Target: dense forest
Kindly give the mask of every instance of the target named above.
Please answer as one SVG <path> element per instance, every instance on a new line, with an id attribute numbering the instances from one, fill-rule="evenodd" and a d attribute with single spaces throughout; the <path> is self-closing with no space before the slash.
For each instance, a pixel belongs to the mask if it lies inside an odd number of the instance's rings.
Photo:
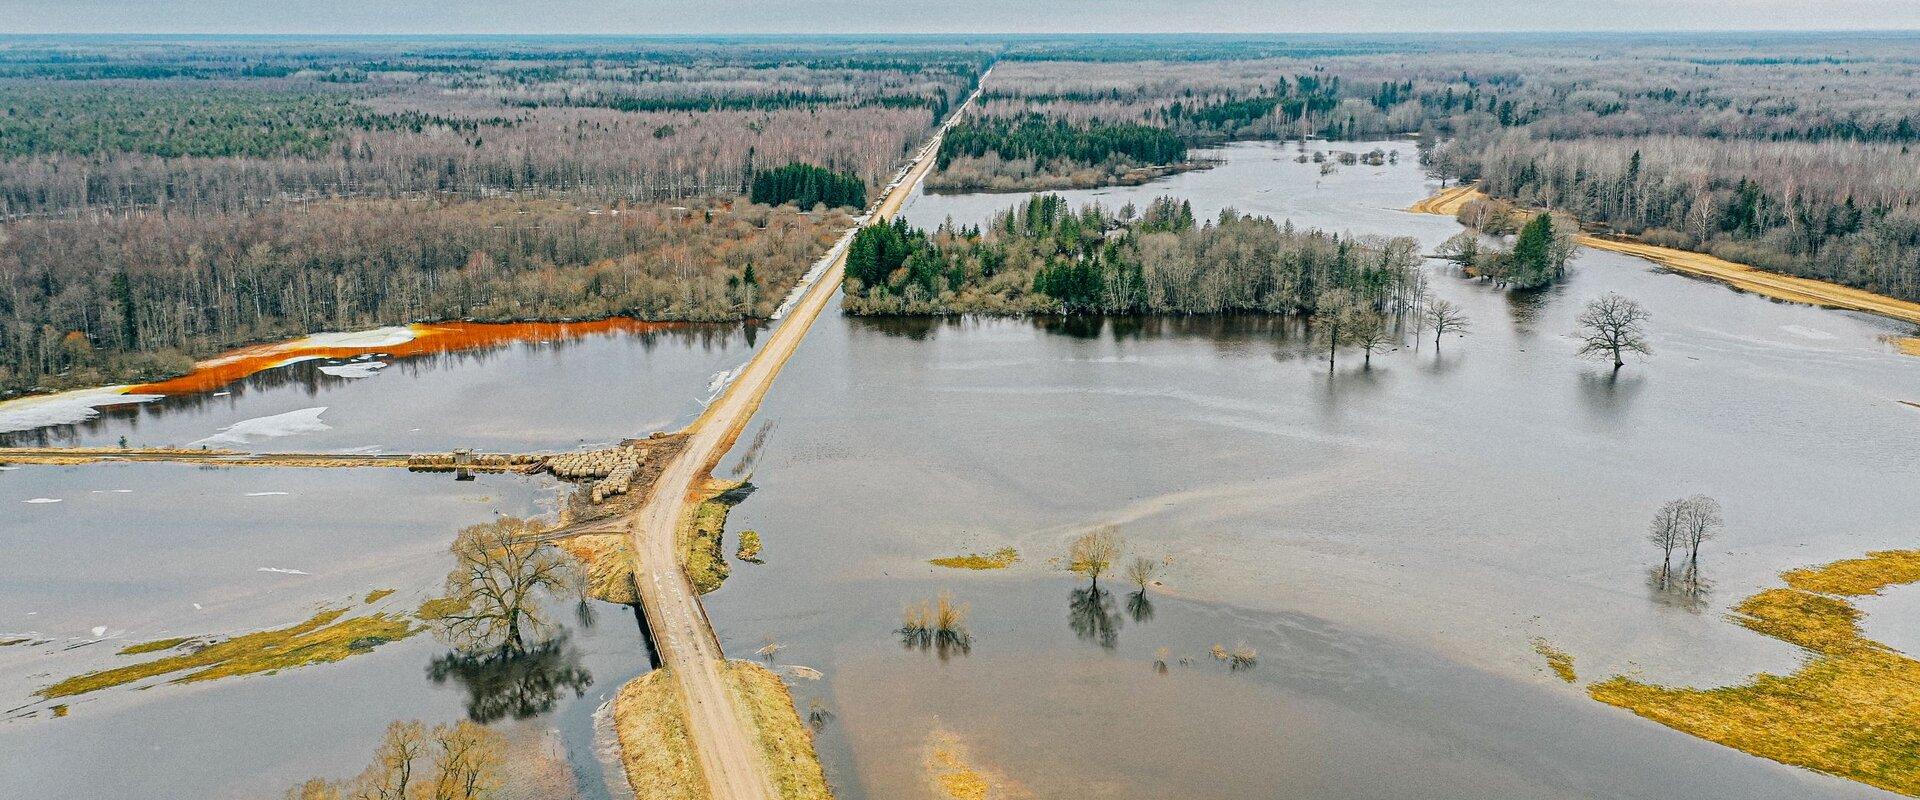
<path id="1" fill-rule="evenodd" d="M 548 200 L 502 201 L 449 199 L 327 201 L 245 215 L 192 215 L 140 212 L 118 218 L 19 220 L 0 233 L 0 387 L 15 390 L 154 378 L 189 367 L 192 358 L 251 341 L 404 322 L 449 319 L 506 320 L 621 317 L 671 320 L 719 320 L 768 315 L 798 278 L 852 220 L 755 205 L 679 208 L 656 204 L 589 208 Z"/>
<path id="2" fill-rule="evenodd" d="M 0 42 L 0 394 L 156 377 L 235 344 L 320 330 L 450 318 L 496 319 L 609 316 L 703 320 L 765 315 L 850 219 L 767 208 L 775 203 L 861 207 L 983 71 L 991 53 L 978 46 L 941 44 L 709 43 L 689 40 L 367 41 L 151 40 L 127 43 L 79 38 Z"/>
<path id="3" fill-rule="evenodd" d="M 1420 288 L 1418 244 L 1411 238 L 1357 239 L 1225 210 L 1217 220 L 1196 223 L 1188 204 L 1173 198 L 1157 199 L 1141 213 L 1130 207 L 1112 213 L 1096 204 L 1074 211 L 1057 195 L 1042 195 L 999 214 L 985 230 L 945 227 L 929 233 L 899 222 L 863 229 L 853 242 L 847 266 L 845 308 L 856 314 L 1035 313 L 1149 313 L 1208 314 L 1242 311 L 1283 314 L 1310 313 L 1330 291 L 1383 311 L 1409 308 Z"/>
<path id="4" fill-rule="evenodd" d="M 949 190 L 1027 190 L 1097 186 L 1114 183 L 1136 183 L 1186 164 L 1186 144 L 1166 129 L 1132 123 L 1109 123 L 1098 120 L 1075 122 L 1033 114 L 1012 117 L 978 116 L 962 120 L 943 138 L 938 157 L 938 171 L 927 179 L 929 188 Z"/>
<path id="5" fill-rule="evenodd" d="M 866 184 L 856 175 L 836 172 L 813 165 L 795 162 L 775 169 L 755 173 L 749 193 L 751 202 L 769 205 L 792 204 L 801 209 L 810 209 L 817 205 L 862 209 L 867 205 Z"/>

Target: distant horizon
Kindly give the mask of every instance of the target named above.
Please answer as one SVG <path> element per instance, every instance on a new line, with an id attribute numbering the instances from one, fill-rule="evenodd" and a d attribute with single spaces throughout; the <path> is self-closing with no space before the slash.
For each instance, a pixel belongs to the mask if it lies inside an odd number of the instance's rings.
<path id="1" fill-rule="evenodd" d="M 1195 0 L 1174 4 L 1137 0 L 1055 0 L 1045 3 L 977 0 L 963 5 L 922 0 L 812 0 L 734 0 L 720 9 L 696 0 L 473 0 L 455 7 L 423 0 L 0 0 L 0 35 L 475 36 L 611 36 L 866 35 L 870 36 L 1153 35 L 1461 35 L 1527 33 L 1790 33 L 1814 30 L 1831 33 L 1920 32 L 1920 0 L 1694 0 L 1684 3 L 1643 0 L 1540 1 L 1536 0 L 1460 0 L 1447 4 L 1398 0 Z"/>

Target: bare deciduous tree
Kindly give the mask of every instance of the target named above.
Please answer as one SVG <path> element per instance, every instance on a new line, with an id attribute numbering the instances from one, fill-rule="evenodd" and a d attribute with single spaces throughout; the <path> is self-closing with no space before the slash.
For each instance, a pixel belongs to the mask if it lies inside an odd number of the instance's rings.
<path id="1" fill-rule="evenodd" d="M 1152 581 L 1159 568 L 1159 564 L 1153 560 L 1143 556 L 1136 556 L 1129 564 L 1126 571 L 1127 578 L 1136 585 L 1138 589 L 1145 590 Z"/>
<path id="2" fill-rule="evenodd" d="M 447 607 L 435 618 L 443 636 L 456 648 L 471 654 L 491 650 L 503 655 L 524 650 L 527 636 L 540 636 L 550 625 L 539 604 L 540 595 L 562 595 L 578 583 L 576 562 L 555 547 L 526 539 L 542 530 L 538 522 L 510 517 L 462 529 L 451 548 L 457 563 L 446 579 Z"/>
<path id="3" fill-rule="evenodd" d="M 313 778 L 288 790 L 288 800 L 479 800 L 496 796 L 502 780 L 505 743 L 503 735 L 465 719 L 454 724 L 436 726 L 429 730 L 420 721 L 395 721 L 389 726 L 371 764 L 360 775 L 344 782 Z"/>
<path id="4" fill-rule="evenodd" d="M 1623 354 L 1630 352 L 1650 355 L 1652 351 L 1646 339 L 1645 325 L 1650 317 L 1649 313 L 1635 301 L 1615 293 L 1610 292 L 1588 303 L 1578 319 L 1582 344 L 1578 352 L 1582 356 L 1610 356 L 1616 371 L 1624 365 Z"/>
<path id="5" fill-rule="evenodd" d="M 1068 569 L 1088 576 L 1093 583 L 1097 585 L 1098 578 L 1112 567 L 1123 549 L 1123 539 L 1113 526 L 1104 526 L 1084 533 L 1071 545 Z"/>
<path id="6" fill-rule="evenodd" d="M 1671 559 L 1674 550 L 1682 545 L 1684 537 L 1685 500 L 1676 499 L 1665 503 L 1656 513 L 1649 526 L 1648 539 L 1663 551 L 1663 561 L 1658 574 L 1658 581 L 1660 588 L 1664 589 L 1668 586 L 1671 576 Z"/>
<path id="7" fill-rule="evenodd" d="M 1456 304 L 1444 299 L 1435 299 L 1427 308 L 1425 320 L 1435 331 L 1436 352 L 1440 349 L 1442 337 L 1449 332 L 1462 333 L 1470 329 L 1470 320 Z"/>
<path id="8" fill-rule="evenodd" d="M 1698 590 L 1699 585 L 1699 551 L 1702 543 L 1716 536 L 1724 521 L 1719 503 L 1712 498 L 1702 495 L 1694 495 L 1686 500 L 1686 512 L 1684 518 L 1684 541 L 1689 551 L 1685 579 L 1690 589 Z"/>
<path id="9" fill-rule="evenodd" d="M 1385 315 L 1370 309 L 1360 309 L 1353 312 L 1347 325 L 1349 341 L 1363 350 L 1363 368 L 1370 369 L 1371 356 L 1374 352 L 1389 350 L 1401 343 L 1398 336 L 1392 329 Z"/>

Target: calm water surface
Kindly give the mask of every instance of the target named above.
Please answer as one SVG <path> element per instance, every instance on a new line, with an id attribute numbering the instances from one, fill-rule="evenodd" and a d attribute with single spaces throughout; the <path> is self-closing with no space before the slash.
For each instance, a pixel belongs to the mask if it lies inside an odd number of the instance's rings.
<path id="1" fill-rule="evenodd" d="M 1583 681 L 1624 673 L 1707 686 L 1796 664 L 1792 649 L 1725 622 L 1724 611 L 1786 569 L 1912 544 L 1915 411 L 1896 401 L 1920 399 L 1920 360 L 1896 355 L 1876 337 L 1898 328 L 1872 318 L 1772 302 L 1589 251 L 1554 291 L 1517 296 L 1435 270 L 1434 289 L 1472 315 L 1472 335 L 1342 363 L 1331 377 L 1291 321 L 1250 318 L 1141 320 L 820 320 L 765 403 L 753 494 L 728 525 L 762 532 L 764 565 L 741 564 L 707 604 L 730 653 L 782 642 L 779 661 L 824 671 L 794 688 L 801 707 L 825 710 L 818 743 L 841 798 L 925 798 L 924 743 L 936 728 L 959 735 L 982 765 L 1044 797 L 1155 798 L 1861 798 L 1885 794 L 1714 746 L 1597 703 L 1546 673 L 1531 643 L 1543 637 L 1574 656 Z M 0 568 L 0 631 L 35 631 L 61 644 L 0 650 L 0 688 L 22 705 L 35 687 L 105 662 L 125 641 L 291 624 L 323 605 L 391 586 L 402 609 L 436 590 L 452 531 L 495 514 L 539 513 L 552 502 L 547 483 L 505 476 L 469 483 L 380 471 L 282 472 L 123 465 L 0 472 L 1 531 L 19 557 Z M 67 718 L 0 722 L 0 785 L 81 797 L 125 796 L 161 784 L 185 796 L 265 796 L 309 774 L 347 776 L 362 766 L 387 720 L 450 720 L 467 713 L 468 693 L 425 676 L 440 647 L 424 636 L 337 664 L 227 682 L 93 694 Z M 261 387 L 237 401 L 108 421 L 70 434 L 88 441 L 187 439 L 243 419 L 325 404 L 334 429 L 272 440 L 281 449 L 471 445 L 565 448 L 684 421 L 715 373 L 743 360 L 748 346 L 738 331 L 704 340 L 610 341 L 439 364 L 338 385 Z M 1429 191 L 1404 143 L 1401 164 L 1321 175 L 1288 144 L 1227 147 L 1225 165 L 1146 186 L 1067 194 L 1116 206 L 1179 193 L 1206 217 L 1226 206 L 1358 234 L 1414 234 L 1430 247 L 1458 229 L 1452 220 L 1397 211 Z M 588 715 L 646 661 L 631 621 L 606 608 L 570 640 L 593 683 L 518 725 L 557 730 L 583 784 L 596 777 Z M 1720 499 L 1730 524 L 1704 556 L 1712 591 L 1693 604 L 1648 589 L 1644 522 L 1662 501 L 1697 491 Z M 1578 306 L 1608 290 L 1648 305 L 1656 354 L 1619 374 L 1571 357 Z M 1168 560 L 1164 588 L 1139 597 L 1115 579 L 1094 591 L 1056 565 L 1081 530 L 1115 524 L 1137 554 Z M 972 607 L 973 650 L 948 657 L 903 648 L 893 637 L 902 606 L 947 590 Z M 979 221 L 1018 196 L 921 196 L 905 212 L 917 224 Z M 1002 573 L 940 570 L 926 558 L 1015 546 L 1023 561 Z M 1911 628 L 1920 604 L 1896 592 L 1867 608 L 1869 633 Z M 1257 666 L 1233 672 L 1206 654 L 1212 644 L 1256 648 Z M 102 624 L 119 640 L 63 651 Z"/>

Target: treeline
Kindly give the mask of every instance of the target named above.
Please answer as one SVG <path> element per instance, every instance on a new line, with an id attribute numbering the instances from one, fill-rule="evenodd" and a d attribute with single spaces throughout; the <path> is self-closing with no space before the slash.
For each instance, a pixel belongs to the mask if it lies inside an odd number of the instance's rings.
<path id="1" fill-rule="evenodd" d="M 1920 154 L 1905 146 L 1836 142 L 1746 142 L 1670 137 L 1543 140 L 1524 133 L 1491 131 L 1468 134 L 1434 149 L 1431 161 L 1445 176 L 1480 181 L 1487 192 L 1529 206 L 1554 208 L 1594 224 L 1656 244 L 1707 253 L 1769 270 L 1832 281 L 1910 300 L 1920 300 Z"/>
<path id="2" fill-rule="evenodd" d="M 974 117 L 955 125 L 942 139 L 937 166 L 944 169 L 959 157 L 979 158 L 990 153 L 1004 160 L 1032 159 L 1041 162 L 1064 160 L 1083 164 L 1096 163 L 1119 157 L 1141 164 L 1168 164 L 1186 160 L 1186 144 L 1166 130 L 1137 124 L 1093 122 L 1081 125 L 1036 114 L 1028 114 L 1016 118 Z"/>
<path id="3" fill-rule="evenodd" d="M 1409 308 L 1420 288 L 1418 244 L 1412 238 L 1358 239 L 1225 210 L 1218 219 L 1197 224 L 1188 203 L 1169 198 L 1157 199 L 1139 214 L 1130 205 L 1116 213 L 1093 204 L 1076 211 L 1057 195 L 1041 195 L 1000 214 L 986 228 L 919 230 L 900 222 L 862 229 L 849 251 L 844 306 L 855 314 L 1042 313 L 1114 313 L 1209 314 L 1239 311 L 1282 314 L 1311 313 L 1321 297 L 1337 294 L 1373 309 Z"/>
<path id="4" fill-rule="evenodd" d="M 926 187 L 935 190 L 989 191 L 1027 191 L 1094 187 L 1118 184 L 1138 184 L 1167 173 L 1203 166 L 1187 160 L 1185 143 L 1166 129 L 1129 123 L 1116 125 L 1098 120 L 1072 121 L 1024 113 L 1015 117 L 977 116 L 955 125 L 943 139 L 936 171 L 927 177 Z"/>
<path id="5" fill-rule="evenodd" d="M 557 202 L 446 198 L 420 201 L 336 201 L 243 214 L 199 216 L 147 212 L 90 220 L 55 219 L 14 222 L 0 232 L 0 392 L 150 379 L 187 368 L 193 360 L 240 344 L 312 333 L 436 319 L 516 320 L 624 316 L 663 320 L 721 320 L 768 316 L 798 277 L 850 220 L 760 206 L 679 208 L 662 205 L 587 207 Z"/>
<path id="6" fill-rule="evenodd" d="M 43 51 L 0 50 L 0 65 L 43 67 L 48 77 L 6 80 L 0 95 L 0 218 L 163 208 L 189 213 L 226 213 L 317 197 L 397 197 L 429 192 L 489 196 L 504 192 L 602 202 L 667 200 L 747 193 L 755 172 L 793 161 L 832 165 L 873 186 L 883 182 L 955 99 L 966 95 L 983 66 L 985 56 L 956 51 L 826 44 L 802 49 L 649 44 L 569 50 L 543 46 L 446 48 L 380 42 L 315 44 L 311 52 L 285 52 L 258 43 L 159 45 L 121 53 L 78 41 Z M 90 80 L 94 68 L 124 70 L 153 65 L 148 79 Z"/>
<path id="7" fill-rule="evenodd" d="M 804 210 L 818 205 L 864 209 L 867 203 L 866 184 L 857 176 L 809 164 L 795 162 L 775 169 L 759 172 L 754 175 L 749 196 L 752 202 L 773 206 L 792 204 Z"/>

